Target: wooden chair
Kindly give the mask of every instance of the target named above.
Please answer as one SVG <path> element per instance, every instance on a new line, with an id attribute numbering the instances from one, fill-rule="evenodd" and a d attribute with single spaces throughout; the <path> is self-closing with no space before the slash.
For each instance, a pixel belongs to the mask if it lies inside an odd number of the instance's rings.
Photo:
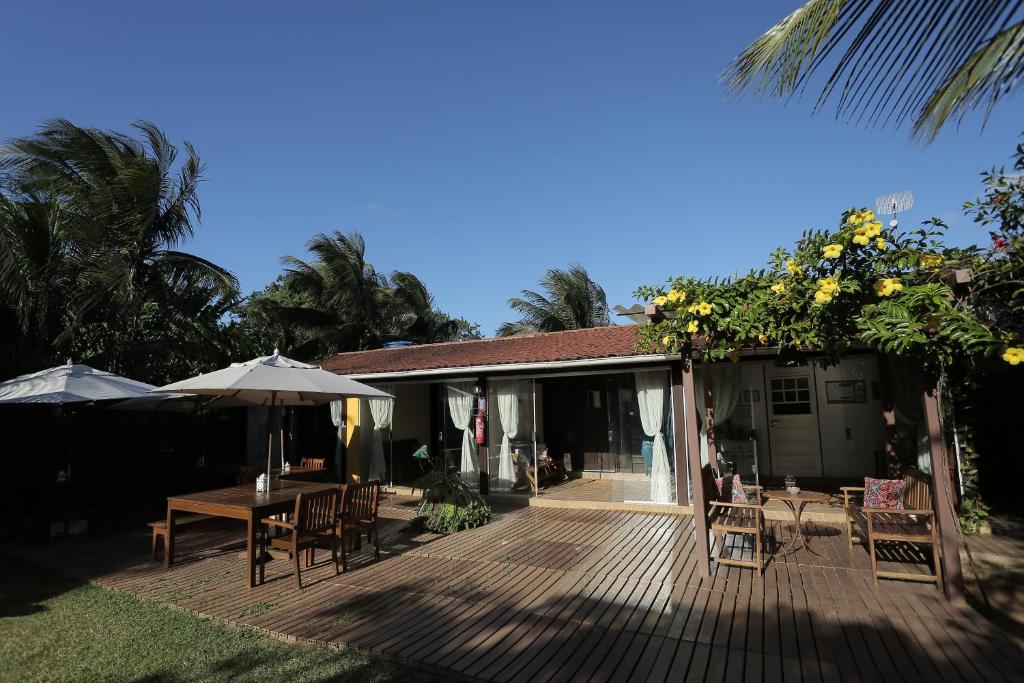
<path id="1" fill-rule="evenodd" d="M 298 587 L 302 588 L 300 569 L 299 550 L 305 551 L 306 566 L 309 567 L 315 560 L 315 548 L 318 543 L 327 543 L 331 549 L 336 575 L 338 571 L 338 540 L 337 531 L 338 509 L 338 489 L 331 488 L 327 490 L 313 493 L 299 493 L 296 499 L 292 522 L 288 522 L 270 518 L 261 519 L 261 524 L 285 530 L 286 534 L 270 538 L 268 534 L 262 534 L 260 559 L 260 583 L 264 581 L 264 569 L 268 537 L 271 548 L 288 551 L 293 559 L 295 579 Z"/>
<path id="2" fill-rule="evenodd" d="M 720 500 L 715 480 L 717 473 L 708 465 L 703 468 L 704 485 L 709 506 L 708 517 L 710 527 L 715 537 L 718 554 L 712 558 L 720 564 L 753 567 L 760 577 L 763 572 L 763 540 L 764 518 L 760 487 L 754 486 L 744 487 L 749 499 L 755 502 L 742 503 Z M 729 534 L 752 536 L 754 544 L 753 559 L 749 560 L 723 556 L 725 537 Z"/>
<path id="3" fill-rule="evenodd" d="M 870 555 L 873 584 L 878 585 L 879 577 L 935 583 L 941 591 L 941 567 L 930 476 L 916 469 L 911 469 L 904 475 L 904 510 L 863 507 L 864 487 L 841 487 L 847 519 L 848 548 L 853 549 L 855 533 L 867 543 Z M 877 565 L 876 544 L 880 542 L 900 542 L 915 546 L 919 544 L 931 545 L 933 550 L 934 574 L 887 571 L 879 571 Z M 860 496 L 861 503 L 857 505 L 856 496 Z"/>
<path id="4" fill-rule="evenodd" d="M 326 458 L 309 458 L 303 457 L 300 462 L 300 467 L 321 470 L 326 468 Z"/>
<path id="5" fill-rule="evenodd" d="M 375 559 L 380 560 L 380 547 L 378 529 L 378 517 L 380 482 L 375 480 L 361 484 L 351 484 L 341 486 L 338 521 L 338 536 L 341 546 L 342 569 L 347 572 L 347 557 L 346 550 L 349 541 L 354 541 L 356 551 L 361 547 L 361 535 L 364 530 L 367 535 L 367 542 L 373 541 L 375 548 Z"/>

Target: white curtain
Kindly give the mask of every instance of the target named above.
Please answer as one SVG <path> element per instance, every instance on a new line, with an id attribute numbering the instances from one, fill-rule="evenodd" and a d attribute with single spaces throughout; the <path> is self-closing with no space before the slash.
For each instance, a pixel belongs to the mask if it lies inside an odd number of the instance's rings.
<path id="1" fill-rule="evenodd" d="M 715 423 L 721 423 L 728 419 L 734 411 L 739 401 L 743 388 L 741 368 L 731 365 L 712 366 L 712 393 Z M 694 379 L 696 406 L 698 413 L 698 423 L 700 434 L 700 452 L 702 465 L 708 464 L 708 433 L 706 421 L 706 404 L 705 399 L 703 369 L 694 372 Z"/>
<path id="2" fill-rule="evenodd" d="M 391 427 L 393 414 L 394 398 L 372 398 L 367 401 L 374 424 L 371 461 L 367 480 L 377 479 L 384 482 L 387 471 L 387 466 L 383 451 L 383 431 Z M 388 389 L 384 389 L 389 393 Z"/>
<path id="3" fill-rule="evenodd" d="M 511 440 L 517 437 L 519 421 L 518 392 L 518 383 L 513 381 L 496 383 L 497 401 L 500 425 L 503 433 L 499 457 L 499 464 L 497 488 L 501 490 L 510 490 L 515 483 L 516 475 L 511 456 Z"/>
<path id="4" fill-rule="evenodd" d="M 667 378 L 665 371 L 635 372 L 635 378 L 640 415 L 643 428 L 646 435 L 654 439 L 650 486 L 651 490 L 650 497 L 653 502 L 668 503 L 672 502 L 671 482 L 671 473 L 665 440 L 662 431 L 664 420 L 664 412 Z"/>
<path id="5" fill-rule="evenodd" d="M 463 438 L 461 452 L 461 462 L 460 471 L 463 476 L 476 473 L 476 451 L 472 423 L 473 394 L 470 385 L 463 385 L 451 384 L 446 386 L 449 411 L 454 426 L 458 429 L 463 430 Z"/>
<path id="6" fill-rule="evenodd" d="M 344 477 L 345 463 L 342 462 L 341 453 L 344 436 L 345 402 L 342 400 L 335 400 L 330 402 L 330 412 L 332 424 L 336 427 L 337 433 L 335 452 L 335 464 L 338 475 L 340 481 L 345 481 Z"/>

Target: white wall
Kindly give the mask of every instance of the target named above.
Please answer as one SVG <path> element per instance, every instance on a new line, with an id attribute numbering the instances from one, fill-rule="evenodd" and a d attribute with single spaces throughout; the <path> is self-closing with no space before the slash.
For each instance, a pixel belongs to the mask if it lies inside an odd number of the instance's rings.
<path id="1" fill-rule="evenodd" d="M 881 402 L 878 396 L 879 378 L 877 359 L 873 356 L 860 356 L 841 360 L 838 366 L 823 368 L 819 366 L 815 369 L 824 476 L 838 478 L 857 478 L 875 473 L 877 455 L 884 450 L 885 429 Z M 827 403 L 826 382 L 835 380 L 861 380 L 865 381 L 866 401 L 862 403 Z"/>

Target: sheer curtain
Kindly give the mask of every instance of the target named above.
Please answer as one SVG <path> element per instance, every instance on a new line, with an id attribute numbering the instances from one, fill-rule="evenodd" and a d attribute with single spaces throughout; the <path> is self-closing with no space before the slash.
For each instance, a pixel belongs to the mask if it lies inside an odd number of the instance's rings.
<path id="1" fill-rule="evenodd" d="M 330 410 L 331 420 L 337 431 L 335 451 L 335 466 L 340 481 L 345 481 L 345 463 L 342 462 L 341 454 L 344 437 L 344 432 L 345 404 L 344 400 L 335 400 L 330 402 Z"/>
<path id="2" fill-rule="evenodd" d="M 371 461 L 367 480 L 376 480 L 384 481 L 387 471 L 387 465 L 383 451 L 383 431 L 391 427 L 393 415 L 394 399 L 390 398 L 372 398 L 367 401 L 374 424 Z M 391 394 L 390 388 L 384 390 Z"/>
<path id="3" fill-rule="evenodd" d="M 499 490 L 509 490 L 514 485 L 516 476 L 511 456 L 511 440 L 517 437 L 519 421 L 518 392 L 518 383 L 513 381 L 496 383 L 497 400 L 499 419 L 503 434 L 501 444 L 499 457 L 498 486 Z"/>
<path id="4" fill-rule="evenodd" d="M 460 470 L 463 475 L 477 473 L 475 454 L 476 453 L 472 422 L 473 395 L 471 385 L 451 384 L 446 386 L 449 411 L 454 426 L 463 431 L 463 437 L 461 451 L 461 463 Z"/>
<path id="5" fill-rule="evenodd" d="M 739 401 L 743 388 L 741 368 L 731 365 L 717 365 L 712 367 L 712 393 L 715 422 L 721 423 L 728 419 L 734 411 Z M 700 451 L 702 465 L 708 464 L 708 432 L 705 418 L 706 408 L 703 371 L 694 371 L 694 379 L 696 406 L 698 413 L 698 425 L 700 433 Z"/>
<path id="6" fill-rule="evenodd" d="M 664 409 L 666 390 L 666 373 L 662 371 L 634 372 L 641 421 L 645 434 L 654 439 L 650 486 L 651 490 L 650 497 L 653 502 L 672 503 L 671 480 L 671 473 L 665 440 L 662 431 L 664 420 Z"/>

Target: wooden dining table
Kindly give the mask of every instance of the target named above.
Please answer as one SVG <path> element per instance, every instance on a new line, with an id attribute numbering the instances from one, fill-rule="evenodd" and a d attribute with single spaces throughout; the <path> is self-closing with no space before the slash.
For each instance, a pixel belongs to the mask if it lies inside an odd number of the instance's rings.
<path id="1" fill-rule="evenodd" d="M 246 556 L 248 584 L 249 588 L 256 586 L 257 533 L 260 526 L 260 520 L 271 515 L 294 511 L 295 501 L 299 493 L 316 492 L 337 486 L 337 484 L 308 482 L 283 479 L 270 479 L 270 491 L 257 492 L 254 485 L 250 484 L 168 497 L 164 561 L 167 568 L 174 565 L 175 516 L 179 513 L 188 512 L 241 520 L 247 523 L 247 547 Z"/>

